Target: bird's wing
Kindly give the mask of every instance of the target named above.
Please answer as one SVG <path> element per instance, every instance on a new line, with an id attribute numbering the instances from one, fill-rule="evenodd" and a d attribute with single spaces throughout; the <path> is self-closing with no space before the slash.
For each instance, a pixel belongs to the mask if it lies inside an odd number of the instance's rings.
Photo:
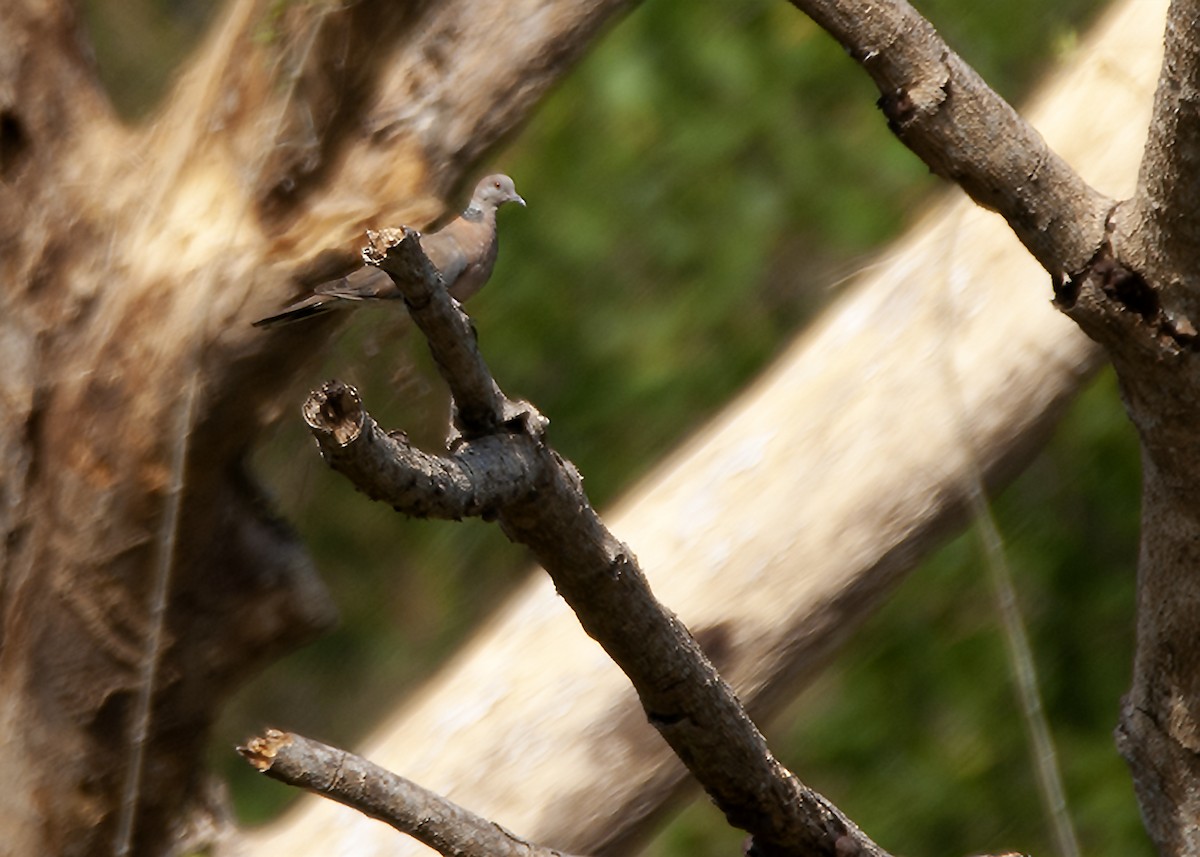
<path id="1" fill-rule="evenodd" d="M 369 299 L 382 299 L 399 297 L 399 293 L 391 279 L 383 272 L 376 268 L 365 266 L 347 276 L 317 286 L 314 293 L 289 305 L 279 312 L 253 322 L 255 327 L 268 327 L 300 320 L 323 314 L 337 307 L 340 301 L 357 301 Z"/>
<path id="2" fill-rule="evenodd" d="M 469 256 L 459 239 L 460 228 L 455 225 L 469 222 L 459 218 L 436 233 L 422 236 L 420 241 L 422 249 L 433 265 L 438 270 L 447 288 L 457 279 L 470 263 Z"/>
<path id="3" fill-rule="evenodd" d="M 386 273 L 376 267 L 364 266 L 349 275 L 320 285 L 316 288 L 314 297 L 322 297 L 326 299 L 360 300 L 393 298 L 399 295 L 394 283 Z"/>

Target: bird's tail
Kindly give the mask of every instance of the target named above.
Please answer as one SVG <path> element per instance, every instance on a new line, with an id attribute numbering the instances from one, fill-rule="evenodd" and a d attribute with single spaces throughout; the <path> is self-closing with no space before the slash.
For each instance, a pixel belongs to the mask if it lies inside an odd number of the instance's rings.
<path id="1" fill-rule="evenodd" d="M 299 321 L 328 313 L 336 308 L 339 298 L 330 295 L 316 294 L 292 304 L 277 313 L 252 322 L 253 327 L 267 328 Z"/>

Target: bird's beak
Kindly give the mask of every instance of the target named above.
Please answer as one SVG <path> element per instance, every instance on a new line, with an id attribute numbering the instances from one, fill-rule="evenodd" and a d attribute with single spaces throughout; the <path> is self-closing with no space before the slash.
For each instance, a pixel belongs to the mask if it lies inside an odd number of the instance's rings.
<path id="1" fill-rule="evenodd" d="M 518 203 L 523 207 L 527 207 L 526 201 L 519 195 L 515 194 L 514 195 L 511 200 Z"/>

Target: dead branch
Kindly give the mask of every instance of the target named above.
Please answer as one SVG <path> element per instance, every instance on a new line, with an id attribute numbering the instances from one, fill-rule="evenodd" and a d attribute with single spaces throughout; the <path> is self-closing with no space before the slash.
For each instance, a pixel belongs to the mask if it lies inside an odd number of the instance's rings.
<path id="1" fill-rule="evenodd" d="M 541 460 L 534 489 L 515 492 L 514 499 L 494 511 L 508 537 L 529 547 L 550 575 L 560 595 L 572 607 L 585 631 L 599 643 L 632 681 L 649 720 L 735 826 L 750 831 L 761 855 L 804 853 L 886 855 L 831 803 L 804 785 L 775 759 L 754 723 L 683 624 L 655 599 L 632 551 L 611 534 L 591 507 L 576 469 L 545 444 L 541 430 L 526 420 L 508 420 L 490 436 L 514 447 L 520 460 L 534 454 Z M 500 403 L 490 393 L 498 389 L 484 365 L 469 325 L 452 323 L 458 310 L 443 292 L 433 267 L 413 262 L 421 247 L 412 234 L 376 236 L 365 258 L 392 274 L 409 307 L 434 315 L 419 322 L 450 386 L 464 395 L 481 394 L 483 401 L 460 402 L 459 412 L 478 413 L 482 425 L 501 425 Z M 413 492 L 389 497 L 386 485 L 413 483 L 407 453 L 390 465 L 380 457 L 380 432 L 362 433 L 366 423 L 356 406 L 328 402 L 326 391 L 313 394 L 304 410 L 325 414 L 325 424 L 314 434 L 328 462 L 342 473 L 355 472 L 357 488 L 403 511 Z M 461 366 L 476 381 L 463 384 L 452 379 L 454 366 Z M 435 501 L 418 498 L 414 511 L 423 512 Z M 341 467 L 361 454 L 368 463 Z"/>
<path id="2" fill-rule="evenodd" d="M 956 183 L 979 204 L 1002 215 L 1024 245 L 1052 276 L 1082 270 L 1100 247 L 1113 201 L 1095 191 L 1048 146 L 1042 136 L 996 93 L 941 38 L 929 22 L 904 0 L 791 0 L 830 33 L 870 75 L 882 93 L 879 103 L 894 133 L 936 173 Z"/>
<path id="3" fill-rule="evenodd" d="M 455 410 L 454 426 L 465 438 L 477 437 L 493 433 L 502 425 L 519 418 L 525 418 L 536 435 L 545 429 L 546 420 L 524 403 L 513 403 L 499 390 L 477 347 L 469 318 L 443 288 L 430 288 L 430 284 L 440 282 L 439 276 L 422 251 L 412 230 L 385 230 L 378 233 L 368 233 L 369 244 L 363 253 L 364 260 L 379 267 L 391 276 L 402 291 L 411 317 L 425 336 L 440 374 L 450 389 Z"/>
<path id="4" fill-rule="evenodd" d="M 304 406 L 304 416 L 330 466 L 344 474 L 372 499 L 385 501 L 411 516 L 457 520 L 472 516 L 493 518 L 496 510 L 533 491 L 540 478 L 542 462 L 533 446 L 494 436 L 486 436 L 457 445 L 451 455 L 431 455 L 411 446 L 403 435 L 384 432 L 363 408 L 356 389 L 333 380 L 311 394 Z"/>
<path id="5" fill-rule="evenodd" d="M 254 767 L 271 778 L 324 796 L 384 822 L 449 857 L 571 857 L 563 852 L 536 845 L 428 790 L 359 756 L 298 735 L 272 729 L 236 749 Z"/>

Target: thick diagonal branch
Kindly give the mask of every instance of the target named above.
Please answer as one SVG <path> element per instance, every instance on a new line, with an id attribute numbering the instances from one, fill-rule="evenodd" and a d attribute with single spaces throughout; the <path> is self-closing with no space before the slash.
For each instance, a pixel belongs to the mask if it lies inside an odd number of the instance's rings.
<path id="1" fill-rule="evenodd" d="M 979 204 L 1001 214 L 1032 255 L 1053 275 L 1082 270 L 1100 247 L 1112 201 L 1089 186 L 1046 143 L 1036 131 L 943 41 L 931 24 L 904 0 L 791 0 L 830 33 L 870 75 L 881 92 L 880 104 L 894 133 L 937 174 L 957 183 Z"/>
<path id="2" fill-rule="evenodd" d="M 765 740 L 732 691 L 676 616 L 655 599 L 631 549 L 612 535 L 589 504 L 575 468 L 547 449 L 557 466 L 550 467 L 537 494 L 501 509 L 499 520 L 507 536 L 530 547 L 589 635 L 597 640 L 630 679 L 651 722 L 734 825 L 752 832 L 760 854 L 835 854 L 852 842 L 854 854 L 885 854 L 830 802 L 804 785 L 774 758 Z"/>
<path id="3" fill-rule="evenodd" d="M 356 809 L 395 828 L 446 855 L 456 857 L 570 857 L 562 852 L 529 843 L 507 830 L 420 786 L 361 757 L 298 735 L 271 729 L 237 749 L 250 764 L 266 775 L 281 782 L 309 790 Z"/>
<path id="4" fill-rule="evenodd" d="M 490 437 L 538 463 L 528 471 L 536 474 L 535 484 L 516 489 L 494 509 L 507 536 L 531 548 L 585 628 L 631 679 L 649 719 L 733 824 L 753 834 L 759 854 L 839 854 L 850 848 L 855 854 L 884 855 L 883 851 L 827 800 L 807 787 L 777 761 L 736 696 L 677 617 L 655 599 L 632 551 L 609 532 L 589 503 L 577 470 L 545 444 L 541 425 L 528 419 L 503 419 L 497 408 L 509 405 L 480 358 L 473 331 L 442 287 L 410 232 L 376 235 L 363 257 L 392 274 L 464 412 L 478 415 L 477 429 L 490 423 L 497 428 Z M 330 465 L 353 479 L 358 489 L 403 511 L 423 515 L 443 499 L 439 488 L 414 492 L 413 458 L 405 444 L 394 462 L 379 454 L 386 443 L 358 443 L 365 427 L 377 439 L 380 432 L 358 406 L 320 405 L 316 392 L 305 409 L 321 418 L 313 433 Z M 464 497 L 483 487 L 461 486 Z"/>

